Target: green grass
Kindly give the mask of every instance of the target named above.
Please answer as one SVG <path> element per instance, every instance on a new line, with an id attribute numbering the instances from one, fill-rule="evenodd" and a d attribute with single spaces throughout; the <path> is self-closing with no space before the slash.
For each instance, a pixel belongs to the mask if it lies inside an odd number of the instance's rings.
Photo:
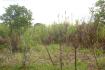
<path id="1" fill-rule="evenodd" d="M 101 70 L 105 70 L 105 58 L 102 58 L 98 59 L 98 63 L 100 69 L 101 67 Z"/>
<path id="2" fill-rule="evenodd" d="M 60 69 L 59 65 L 52 66 L 54 65 L 51 64 L 32 64 L 34 65 L 30 65 L 25 68 L 21 68 L 23 67 L 21 65 L 7 66 L 1 67 L 0 70 L 25 70 L 23 69 L 28 70 L 60 70 Z M 77 65 L 78 70 L 87 70 L 87 64 L 83 62 L 78 62 Z M 70 64 L 70 65 L 63 66 L 63 70 L 74 70 L 74 64 Z"/>

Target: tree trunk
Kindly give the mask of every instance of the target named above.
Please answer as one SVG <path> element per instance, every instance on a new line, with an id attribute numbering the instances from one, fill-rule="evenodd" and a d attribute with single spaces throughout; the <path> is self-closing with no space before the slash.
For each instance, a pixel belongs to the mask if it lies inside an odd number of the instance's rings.
<path id="1" fill-rule="evenodd" d="M 18 35 L 15 34 L 11 36 L 11 42 L 12 52 L 17 52 L 19 48 L 18 45 L 19 45 L 19 41 L 20 39 Z"/>

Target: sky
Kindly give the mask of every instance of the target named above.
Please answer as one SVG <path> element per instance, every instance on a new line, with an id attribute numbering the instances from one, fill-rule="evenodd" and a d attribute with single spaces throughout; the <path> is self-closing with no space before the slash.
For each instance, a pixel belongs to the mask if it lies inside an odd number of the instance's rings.
<path id="1" fill-rule="evenodd" d="M 66 20 L 71 22 L 75 20 L 85 20 L 89 19 L 90 15 L 89 10 L 90 7 L 93 7 L 96 1 L 97 0 L 0 0 L 0 15 L 1 15 L 5 12 L 5 8 L 9 6 L 10 5 L 17 4 L 23 6 L 24 6 L 28 9 L 31 10 L 32 14 L 33 12 L 33 21 L 31 22 L 35 23 L 39 23 L 52 24 L 54 22 L 61 22 L 65 20 L 65 16 L 66 18 Z M 66 14 L 65 12 L 66 10 Z"/>

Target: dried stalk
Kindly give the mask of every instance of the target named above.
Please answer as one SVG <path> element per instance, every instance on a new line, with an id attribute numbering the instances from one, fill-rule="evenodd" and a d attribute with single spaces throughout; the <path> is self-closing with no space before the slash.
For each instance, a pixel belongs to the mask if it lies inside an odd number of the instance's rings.
<path id="1" fill-rule="evenodd" d="M 23 57 L 22 67 L 25 69 L 26 69 L 26 65 L 27 57 L 28 46 L 22 36 L 21 37 L 21 38 L 23 41 L 24 46 Z"/>
<path id="2" fill-rule="evenodd" d="M 75 70 L 77 70 L 77 48 L 75 46 Z"/>
<path id="3" fill-rule="evenodd" d="M 49 51 L 46 45 L 45 48 L 49 57 L 49 58 L 51 62 L 53 66 L 54 64 L 54 63 Z"/>
<path id="4" fill-rule="evenodd" d="M 60 43 L 60 58 L 59 56 L 60 60 L 60 70 L 63 70 L 63 64 L 62 57 L 63 59 L 62 55 L 63 53 L 62 49 L 62 45 Z"/>

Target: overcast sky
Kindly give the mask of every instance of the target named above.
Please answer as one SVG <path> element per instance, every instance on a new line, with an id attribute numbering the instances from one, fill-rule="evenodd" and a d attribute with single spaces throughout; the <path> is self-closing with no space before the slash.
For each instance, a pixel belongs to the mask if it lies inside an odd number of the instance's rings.
<path id="1" fill-rule="evenodd" d="M 59 19 L 59 21 L 63 21 L 65 17 L 65 10 L 66 12 L 66 16 L 69 21 L 72 21 L 77 19 L 82 20 L 80 19 L 84 20 L 82 19 L 86 20 L 90 15 L 89 14 L 89 7 L 91 7 L 95 5 L 93 4 L 97 1 L 95 0 L 0 0 L 0 15 L 4 13 L 5 12 L 5 8 L 12 4 L 18 4 L 24 6 L 32 11 L 33 15 L 33 20 L 34 18 L 33 22 L 35 23 L 39 22 L 49 24 L 55 21 L 56 23 Z M 58 20 L 58 16 L 59 14 L 59 18 Z"/>

